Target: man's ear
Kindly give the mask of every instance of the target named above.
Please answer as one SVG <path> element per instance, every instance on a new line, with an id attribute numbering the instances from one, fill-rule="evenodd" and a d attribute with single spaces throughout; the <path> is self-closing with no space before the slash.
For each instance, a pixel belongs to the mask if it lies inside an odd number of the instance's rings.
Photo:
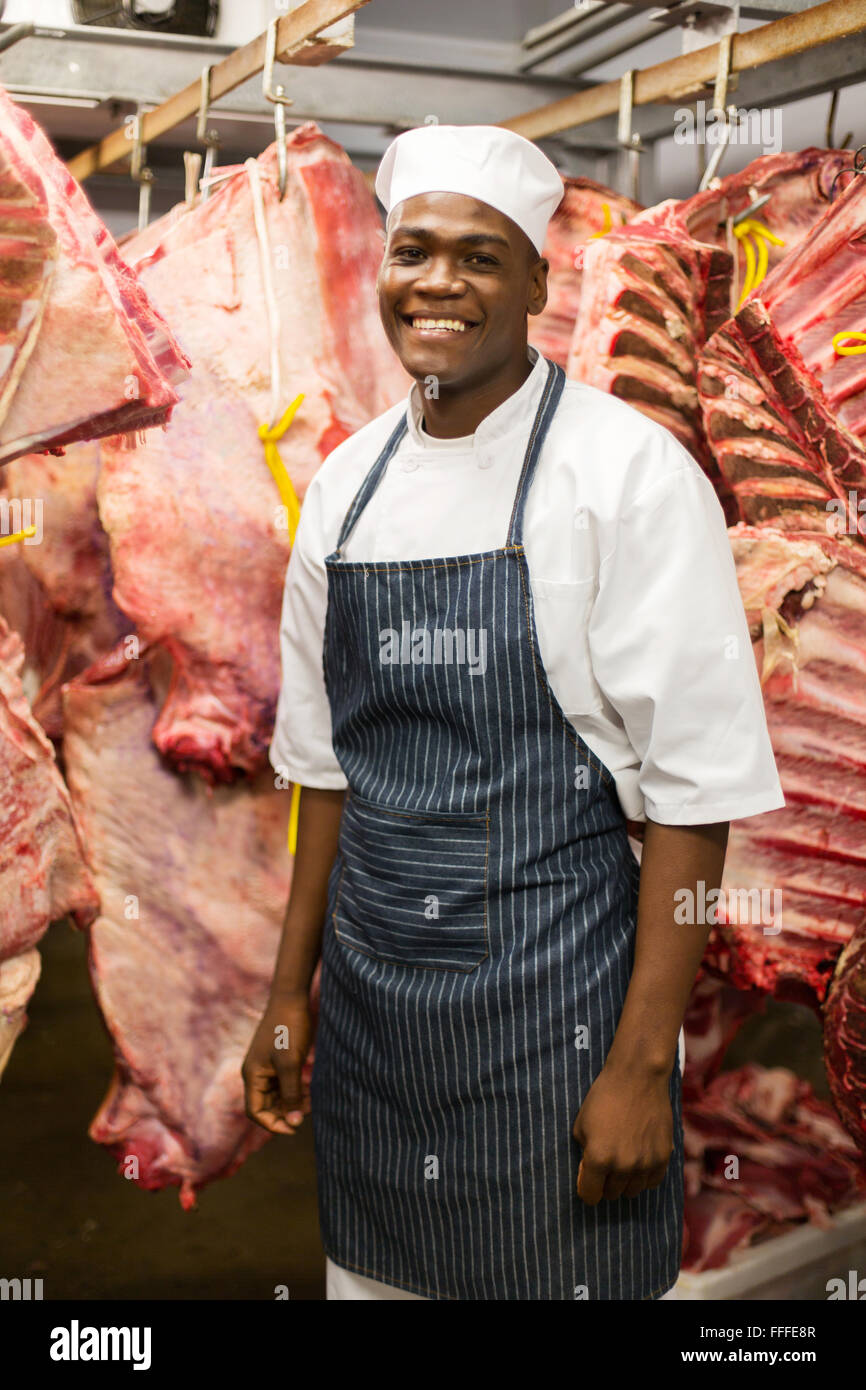
<path id="1" fill-rule="evenodd" d="M 542 257 L 537 259 L 531 268 L 528 289 L 527 304 L 528 314 L 533 315 L 540 314 L 547 304 L 547 278 L 550 264 L 546 258 Z"/>

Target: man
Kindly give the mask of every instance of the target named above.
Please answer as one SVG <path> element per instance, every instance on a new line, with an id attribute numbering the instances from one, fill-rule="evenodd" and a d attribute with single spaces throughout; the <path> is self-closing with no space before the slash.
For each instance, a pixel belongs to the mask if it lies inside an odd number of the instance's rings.
<path id="1" fill-rule="evenodd" d="M 455 1299 L 659 1299 L 676 1283 L 682 1238 L 681 1020 L 711 924 L 681 925 L 683 892 L 696 902 L 720 883 L 729 821 L 784 805 L 721 507 L 699 466 L 666 431 L 623 403 L 575 381 L 527 347 L 527 317 L 545 307 L 547 263 L 541 254 L 547 221 L 563 193 L 559 174 L 535 145 L 499 128 L 431 126 L 403 133 L 385 152 L 376 185 L 389 217 L 379 284 L 379 310 L 393 348 L 415 383 L 408 397 L 329 455 L 308 490 L 286 580 L 281 636 L 283 676 L 271 761 L 303 789 L 293 884 L 269 1003 L 244 1064 L 249 1116 L 274 1133 L 294 1133 L 305 1111 L 299 1072 L 312 1040 L 307 992 L 321 953 L 321 998 L 311 1096 L 329 1297 Z M 629 846 L 627 819 L 645 824 L 641 865 Z M 289 1049 L 274 1044 L 278 1029 L 288 1028 Z"/>

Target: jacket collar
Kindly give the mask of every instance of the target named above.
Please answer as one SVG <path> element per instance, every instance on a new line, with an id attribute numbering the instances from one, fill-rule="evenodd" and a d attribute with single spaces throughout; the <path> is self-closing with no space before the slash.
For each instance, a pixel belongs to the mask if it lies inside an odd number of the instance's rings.
<path id="1" fill-rule="evenodd" d="M 528 355 L 534 366 L 525 382 L 510 396 L 482 420 L 471 439 L 473 452 L 480 456 L 487 455 L 492 445 L 498 447 L 522 433 L 528 435 L 547 377 L 548 365 L 544 357 L 533 347 L 528 347 Z M 422 399 L 418 384 L 414 382 L 408 394 L 407 407 L 408 438 L 411 447 L 422 452 L 430 449 L 429 438 L 421 429 Z"/>

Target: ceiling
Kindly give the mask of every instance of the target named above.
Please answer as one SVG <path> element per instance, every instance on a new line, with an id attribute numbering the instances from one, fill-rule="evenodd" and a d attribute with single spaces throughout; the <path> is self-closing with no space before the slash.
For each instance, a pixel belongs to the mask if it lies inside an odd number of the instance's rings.
<path id="1" fill-rule="evenodd" d="M 810 5 L 814 0 L 755 0 L 754 4 L 709 0 L 702 5 L 682 0 L 636 0 L 629 5 L 595 0 L 488 0 L 485 4 L 455 0 L 371 0 L 355 16 L 355 47 L 324 67 L 282 67 L 281 76 L 293 98 L 290 120 L 315 119 L 364 168 L 373 168 L 394 132 L 432 117 L 458 124 L 501 121 L 603 80 L 618 79 L 626 69 L 646 67 L 712 41 L 725 26 L 742 31 Z M 299 0 L 222 0 L 218 30 L 212 40 L 73 26 L 70 0 L 2 0 L 1 34 L 19 22 L 36 28 L 0 55 L 0 81 L 31 109 L 66 158 L 105 135 L 138 108 L 149 109 L 197 78 L 203 68 L 249 40 Z M 837 117 L 837 142 L 849 130 L 856 145 L 866 138 L 866 74 L 866 38 L 859 43 L 831 44 L 741 77 L 743 103 L 774 103 L 784 110 L 785 149 L 825 143 L 827 95 L 833 86 L 842 88 Z M 641 160 L 641 198 L 646 202 L 693 191 L 699 171 L 693 149 L 685 152 L 670 140 L 675 114 L 673 105 L 637 108 L 632 127 L 643 135 L 649 151 Z M 221 135 L 221 162 L 232 163 L 259 152 L 273 137 L 273 113 L 256 78 L 223 98 L 211 115 Z M 611 183 L 619 178 L 615 116 L 565 133 L 543 145 L 565 172 L 585 173 Z M 183 188 L 182 150 L 197 147 L 192 120 L 164 135 L 146 151 L 157 178 L 152 197 L 155 214 L 177 200 Z M 119 165 L 115 172 L 96 175 L 86 185 L 94 202 L 130 221 L 138 193 Z M 524 37 L 559 17 L 570 24 L 567 44 L 556 35 L 528 49 Z M 693 13 L 692 28 L 669 26 L 656 19 L 672 8 Z M 733 147 L 726 155 L 725 171 L 741 166 L 763 150 Z"/>

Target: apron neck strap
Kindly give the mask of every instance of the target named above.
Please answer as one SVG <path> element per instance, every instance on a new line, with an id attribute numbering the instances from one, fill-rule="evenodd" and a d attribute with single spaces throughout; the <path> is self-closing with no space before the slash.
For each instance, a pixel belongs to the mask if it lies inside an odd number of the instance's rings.
<path id="1" fill-rule="evenodd" d="M 529 437 L 514 502 L 506 545 L 511 546 L 522 544 L 523 522 L 526 500 L 543 444 L 561 397 L 566 378 L 564 370 L 557 364 L 547 359 L 548 365 L 548 374 Z"/>
<path id="2" fill-rule="evenodd" d="M 390 460 L 393 456 L 408 428 L 407 417 L 405 412 L 398 422 L 378 458 L 365 477 L 346 514 L 338 537 L 336 553 L 339 555 L 341 549 L 348 539 L 363 510 L 379 483 Z"/>

